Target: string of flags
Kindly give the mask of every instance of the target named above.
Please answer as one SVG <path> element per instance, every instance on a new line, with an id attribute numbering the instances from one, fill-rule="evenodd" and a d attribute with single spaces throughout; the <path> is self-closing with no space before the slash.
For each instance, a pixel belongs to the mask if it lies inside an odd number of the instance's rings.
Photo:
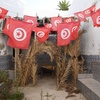
<path id="1" fill-rule="evenodd" d="M 45 41 L 49 38 L 49 34 L 53 31 L 56 31 L 57 33 L 57 46 L 63 46 L 68 45 L 71 41 L 76 39 L 78 36 L 78 32 L 80 28 L 80 24 L 82 21 L 85 22 L 87 17 L 91 17 L 93 22 L 94 27 L 100 27 L 100 8 L 96 10 L 96 6 L 95 4 L 90 7 L 86 9 L 83 11 L 78 12 L 74 13 L 74 16 L 67 17 L 65 18 L 60 17 L 62 16 L 55 17 L 51 17 L 49 23 L 44 23 L 46 24 L 42 27 L 38 27 L 37 17 L 32 16 L 24 15 L 24 20 L 18 20 L 10 17 L 6 18 L 6 22 L 4 26 L 3 33 L 9 37 L 8 40 L 7 45 L 8 45 L 14 48 L 24 49 L 28 49 L 32 32 L 34 31 L 36 35 L 38 41 L 41 43 Z M 5 19 L 5 17 L 8 12 L 8 10 L 1 7 L 0 8 L 0 19 Z"/>

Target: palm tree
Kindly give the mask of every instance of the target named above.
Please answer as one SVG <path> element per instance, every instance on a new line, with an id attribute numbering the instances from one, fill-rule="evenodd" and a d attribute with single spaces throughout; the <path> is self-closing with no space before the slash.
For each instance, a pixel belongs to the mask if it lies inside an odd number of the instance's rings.
<path id="1" fill-rule="evenodd" d="M 65 0 L 59 1 L 59 4 L 57 6 L 60 8 L 57 10 L 61 10 L 64 11 L 69 10 L 69 5 L 70 7 L 69 0 L 68 2 Z"/>

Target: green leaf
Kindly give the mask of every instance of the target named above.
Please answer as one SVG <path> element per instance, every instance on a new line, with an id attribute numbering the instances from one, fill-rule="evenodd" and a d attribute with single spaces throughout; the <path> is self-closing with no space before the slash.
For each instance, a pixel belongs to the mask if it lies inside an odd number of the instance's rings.
<path id="1" fill-rule="evenodd" d="M 69 0 L 68 2 L 65 0 L 59 1 L 59 4 L 57 5 L 59 9 L 59 10 L 66 11 L 64 10 L 69 10 L 69 5 L 70 7 Z"/>

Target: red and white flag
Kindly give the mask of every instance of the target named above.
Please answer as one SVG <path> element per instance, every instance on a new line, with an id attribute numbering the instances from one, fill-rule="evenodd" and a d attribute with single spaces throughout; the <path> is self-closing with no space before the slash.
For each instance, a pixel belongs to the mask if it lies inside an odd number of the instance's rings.
<path id="1" fill-rule="evenodd" d="M 80 21 L 76 21 L 78 22 L 73 22 L 72 31 L 71 40 L 75 40 L 78 36 L 78 33 L 80 25 Z"/>
<path id="2" fill-rule="evenodd" d="M 35 29 L 36 35 L 39 42 L 43 42 L 47 40 L 49 37 L 50 29 L 43 27 L 38 27 L 36 28 Z"/>
<path id="3" fill-rule="evenodd" d="M 9 36 L 8 43 L 7 44 L 12 47 L 15 48 L 24 49 L 28 49 L 28 48 L 30 41 L 31 34 L 32 30 L 32 24 L 21 21 L 16 20 L 12 19 L 10 19 L 9 27 L 8 30 L 9 30 L 7 35 Z"/>
<path id="4" fill-rule="evenodd" d="M 64 18 L 64 22 L 67 23 L 74 22 L 74 21 L 72 17 L 67 17 L 69 18 Z"/>
<path id="5" fill-rule="evenodd" d="M 51 23 L 47 23 L 43 25 L 45 26 L 45 27 L 51 30 L 52 30 L 52 24 Z"/>
<path id="6" fill-rule="evenodd" d="M 96 6 L 94 5 L 90 7 L 83 11 L 83 13 L 85 17 L 85 18 L 90 17 L 92 13 L 94 13 L 96 9 Z"/>
<path id="7" fill-rule="evenodd" d="M 76 16 L 81 20 L 79 21 L 84 21 L 85 23 L 86 20 L 83 12 L 82 11 L 74 13 L 75 17 Z"/>
<path id="8" fill-rule="evenodd" d="M 4 26 L 3 33 L 7 35 L 9 34 L 9 30 L 10 20 L 12 18 L 8 18 L 7 17 L 6 22 Z"/>
<path id="9" fill-rule="evenodd" d="M 30 16 L 24 15 L 24 21 L 30 23 L 32 23 L 33 27 L 37 27 L 37 17 Z"/>
<path id="10" fill-rule="evenodd" d="M 100 27 L 100 10 L 99 8 L 96 12 L 91 15 L 91 16 L 94 26 Z"/>
<path id="11" fill-rule="evenodd" d="M 72 28 L 72 23 L 61 23 L 63 24 L 58 24 L 57 37 L 57 46 L 61 46 L 68 45 L 70 42 L 71 40 L 71 36 L 72 32 L 71 34 Z"/>
<path id="12" fill-rule="evenodd" d="M 6 15 L 8 12 L 8 10 L 4 8 L 0 7 L 0 19 L 4 19 Z"/>
<path id="13" fill-rule="evenodd" d="M 57 31 L 57 25 L 61 23 L 62 23 L 62 17 L 52 17 L 51 19 L 52 29 L 53 31 Z"/>

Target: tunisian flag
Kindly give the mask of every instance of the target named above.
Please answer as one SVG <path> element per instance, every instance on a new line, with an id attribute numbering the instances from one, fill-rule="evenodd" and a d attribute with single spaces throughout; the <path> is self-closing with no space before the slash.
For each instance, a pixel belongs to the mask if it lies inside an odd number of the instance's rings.
<path id="1" fill-rule="evenodd" d="M 74 22 L 74 19 L 71 17 L 67 17 L 69 18 L 64 18 L 64 22 L 67 23 Z"/>
<path id="2" fill-rule="evenodd" d="M 80 25 L 80 21 L 75 22 L 71 23 L 73 24 L 72 29 L 72 31 L 71 40 L 75 40 L 78 36 L 78 33 Z"/>
<path id="3" fill-rule="evenodd" d="M 8 10 L 4 8 L 0 7 L 0 19 L 4 19 L 6 14 L 8 13 Z"/>
<path id="4" fill-rule="evenodd" d="M 6 22 L 4 26 L 3 33 L 7 35 L 9 34 L 9 29 L 10 21 L 11 17 L 10 17 L 6 19 Z"/>
<path id="5" fill-rule="evenodd" d="M 92 5 L 92 6 L 83 11 L 83 13 L 85 17 L 85 18 L 90 17 L 93 12 L 95 12 L 96 6 L 97 5 Z"/>
<path id="6" fill-rule="evenodd" d="M 70 43 L 71 39 L 71 36 L 72 32 L 71 34 L 72 28 L 72 23 L 61 23 L 63 24 L 58 24 L 58 25 L 57 29 L 58 27 L 57 34 L 57 46 L 61 46 L 68 45 Z"/>
<path id="7" fill-rule="evenodd" d="M 62 17 L 51 17 L 52 30 L 55 31 L 57 31 L 57 25 L 60 23 L 62 23 Z"/>
<path id="8" fill-rule="evenodd" d="M 49 37 L 50 29 L 43 27 L 38 27 L 36 28 L 35 29 L 36 35 L 39 42 L 43 42 L 47 40 Z"/>
<path id="9" fill-rule="evenodd" d="M 24 21 L 30 23 L 32 23 L 33 27 L 36 27 L 37 25 L 37 17 L 30 16 L 24 15 Z"/>
<path id="10" fill-rule="evenodd" d="M 79 21 L 84 21 L 85 23 L 86 20 L 83 12 L 82 11 L 74 13 L 75 17 L 76 16 L 81 20 Z"/>
<path id="11" fill-rule="evenodd" d="M 44 24 L 44 26 L 52 31 L 52 24 L 51 23 L 48 23 Z"/>
<path id="12" fill-rule="evenodd" d="M 9 23 L 9 29 L 7 30 L 9 30 L 7 34 L 9 36 L 8 43 L 7 44 L 12 47 L 15 48 L 24 49 L 28 49 L 28 48 L 30 41 L 31 34 L 32 28 L 32 24 L 21 21 L 16 20 L 12 19 L 8 19 L 10 20 Z"/>
<path id="13" fill-rule="evenodd" d="M 100 10 L 99 8 L 96 12 L 91 15 L 91 16 L 94 26 L 100 27 Z"/>

